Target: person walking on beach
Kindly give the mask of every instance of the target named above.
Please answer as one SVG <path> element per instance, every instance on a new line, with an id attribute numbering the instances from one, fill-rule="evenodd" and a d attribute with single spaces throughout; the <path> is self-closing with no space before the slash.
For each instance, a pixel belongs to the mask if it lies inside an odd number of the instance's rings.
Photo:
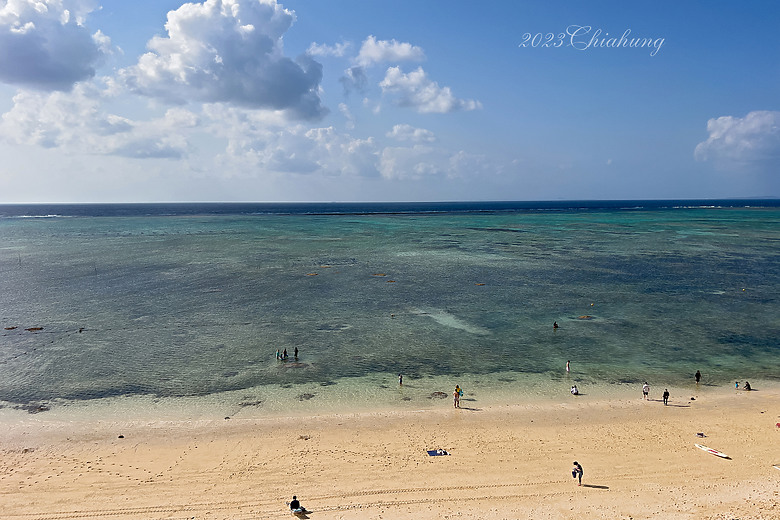
<path id="1" fill-rule="evenodd" d="M 572 477 L 578 479 L 578 485 L 581 486 L 581 482 L 583 474 L 583 469 L 581 465 L 576 461 L 574 461 L 573 464 L 574 466 L 572 470 Z"/>
<path id="2" fill-rule="evenodd" d="M 461 391 L 459 387 L 457 385 L 453 394 L 454 400 L 454 407 L 456 408 L 460 408 L 460 395 Z"/>
<path id="3" fill-rule="evenodd" d="M 663 399 L 664 405 L 668 405 L 668 399 L 670 394 L 669 393 L 668 389 L 665 389 L 664 393 L 663 394 Z"/>
<path id="4" fill-rule="evenodd" d="M 649 383 L 645 382 L 642 388 L 643 393 L 643 397 L 646 401 L 648 398 L 648 396 L 650 389 Z"/>
<path id="5" fill-rule="evenodd" d="M 697 370 L 695 374 L 695 381 L 697 385 L 700 383 L 701 378 L 701 374 L 699 370 Z"/>

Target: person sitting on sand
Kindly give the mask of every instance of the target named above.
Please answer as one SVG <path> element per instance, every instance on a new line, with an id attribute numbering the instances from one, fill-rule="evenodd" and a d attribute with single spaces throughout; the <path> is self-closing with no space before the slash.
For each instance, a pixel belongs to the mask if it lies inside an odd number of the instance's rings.
<path id="1" fill-rule="evenodd" d="M 747 380 L 744 385 L 744 390 L 748 391 L 752 390 L 750 383 Z"/>
<path id="2" fill-rule="evenodd" d="M 572 395 L 578 395 L 579 393 L 578 389 L 576 385 L 573 385 L 570 391 Z"/>
<path id="3" fill-rule="evenodd" d="M 304 507 L 302 507 L 299 501 L 296 496 L 293 496 L 292 500 L 289 504 L 289 505 L 291 512 L 296 513 L 302 513 L 306 511 Z"/>

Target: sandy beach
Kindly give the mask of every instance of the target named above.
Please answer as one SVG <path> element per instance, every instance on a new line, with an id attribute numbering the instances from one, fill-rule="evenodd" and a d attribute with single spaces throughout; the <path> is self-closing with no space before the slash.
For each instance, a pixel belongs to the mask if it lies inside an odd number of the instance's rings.
<path id="1" fill-rule="evenodd" d="M 461 409 L 454 409 L 451 400 L 443 400 L 430 410 L 292 417 L 174 421 L 71 423 L 47 420 L 42 413 L 1 424 L 0 500 L 3 518 L 33 520 L 114 518 L 171 519 L 251 519 L 292 517 L 284 504 L 297 494 L 311 519 L 445 519 L 450 518 L 627 519 L 768 520 L 780 517 L 780 454 L 780 388 L 769 386 L 750 392 L 714 388 L 703 392 L 675 388 L 666 407 L 657 388 L 647 401 L 633 395 L 618 399 L 593 399 L 586 395 L 557 401 L 483 407 L 478 400 L 464 396 Z M 575 459 L 585 468 L 582 487 L 570 475 Z M 695 442 L 726 453 L 730 459 L 720 458 L 696 448 Z M 429 456 L 426 450 L 445 449 L 450 455 Z"/>

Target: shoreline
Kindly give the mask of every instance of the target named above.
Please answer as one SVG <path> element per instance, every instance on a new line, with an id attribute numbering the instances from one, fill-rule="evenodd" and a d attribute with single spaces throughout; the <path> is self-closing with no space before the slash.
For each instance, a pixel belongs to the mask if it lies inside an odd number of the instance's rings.
<path id="1" fill-rule="evenodd" d="M 324 386 L 316 384 L 295 385 L 284 387 L 273 385 L 200 396 L 176 397 L 159 397 L 147 395 L 125 396 L 77 401 L 43 401 L 44 410 L 37 412 L 31 404 L 26 406 L 0 401 L 0 426 L 26 424 L 41 425 L 62 423 L 90 428 L 95 424 L 122 421 L 147 424 L 161 421 L 166 423 L 221 420 L 257 420 L 281 418 L 303 418 L 333 415 L 396 412 L 405 413 L 428 412 L 452 407 L 451 381 L 456 382 L 464 389 L 463 404 L 474 403 L 481 407 L 529 406 L 567 404 L 573 400 L 594 401 L 617 401 L 641 398 L 641 383 L 582 382 L 583 374 L 571 374 L 552 381 L 546 376 L 502 380 L 502 376 L 467 375 L 461 378 L 443 377 L 406 381 L 402 387 L 383 379 L 373 381 L 373 386 L 366 386 L 366 378 L 349 378 L 338 384 Z M 671 402 L 696 398 L 700 395 L 718 395 L 743 394 L 741 381 L 739 390 L 720 384 L 651 385 L 650 398 L 660 400 L 664 387 L 671 391 Z M 754 391 L 780 392 L 780 381 L 753 380 Z M 568 390 L 571 384 L 578 384 L 580 395 L 572 397 Z"/>
<path id="2" fill-rule="evenodd" d="M 242 418 L 73 423 L 45 420 L 34 415 L 24 422 L 0 422 L 3 458 L 0 474 L 0 495 L 7 518 L 69 519 L 92 518 L 185 518 L 228 519 L 289 517 L 283 503 L 296 493 L 315 519 L 390 518 L 576 518 L 765 519 L 777 514 L 779 471 L 771 466 L 780 463 L 780 387 L 756 381 L 757 391 L 747 392 L 718 388 L 704 390 L 693 402 L 682 392 L 665 407 L 656 388 L 648 402 L 635 395 L 607 399 L 582 396 L 566 400 L 495 404 L 464 400 L 457 411 L 449 400 L 434 409 L 328 413 L 306 416 L 258 416 Z M 572 460 L 579 460 L 585 471 L 582 488 L 573 483 L 569 472 Z M 697 442 L 729 454 L 730 459 L 720 459 L 693 447 Z M 430 457 L 425 451 L 443 448 L 450 456 Z"/>

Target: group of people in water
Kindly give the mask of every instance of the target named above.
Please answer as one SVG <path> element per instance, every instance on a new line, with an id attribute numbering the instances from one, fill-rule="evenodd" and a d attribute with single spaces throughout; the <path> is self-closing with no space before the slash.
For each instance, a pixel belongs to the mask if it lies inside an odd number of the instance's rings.
<path id="1" fill-rule="evenodd" d="M 276 354 L 276 359 L 279 360 L 287 360 L 289 356 L 288 355 L 287 349 L 285 348 L 281 353 L 279 349 L 277 349 Z M 294 359 L 297 359 L 299 351 L 297 345 L 294 349 Z"/>

